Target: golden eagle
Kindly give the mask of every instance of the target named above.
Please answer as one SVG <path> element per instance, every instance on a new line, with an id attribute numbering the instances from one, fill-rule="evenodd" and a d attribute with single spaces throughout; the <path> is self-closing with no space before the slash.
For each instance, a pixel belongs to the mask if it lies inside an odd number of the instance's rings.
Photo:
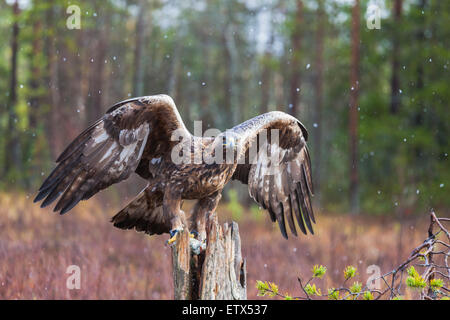
<path id="1" fill-rule="evenodd" d="M 308 137 L 307 131 L 300 121 L 284 112 L 274 111 L 257 116 L 213 137 L 197 137 L 188 132 L 172 99 L 167 94 L 133 98 L 117 103 L 108 110 L 105 115 L 80 134 L 62 153 L 56 161 L 58 165 L 44 181 L 34 201 L 43 201 L 40 207 L 45 207 L 60 197 L 53 211 L 64 214 L 73 208 L 79 201 L 88 199 L 101 190 L 128 178 L 134 172 L 149 182 L 146 188 L 124 208 L 112 218 L 114 226 L 123 229 L 134 229 L 151 234 L 170 233 L 174 240 L 176 232 L 189 225 L 189 229 L 197 231 L 198 241 L 204 242 L 206 238 L 205 224 L 208 214 L 214 211 L 221 197 L 222 188 L 231 180 L 238 180 L 248 185 L 249 194 L 259 205 L 268 211 L 272 222 L 277 221 L 283 237 L 287 238 L 286 220 L 293 234 L 297 235 L 294 219 L 303 233 L 313 233 L 311 221 L 315 223 L 311 200 L 313 192 L 311 174 L 311 163 L 306 141 Z M 188 223 L 181 206 L 183 199 L 198 200 Z M 219 158 L 224 161 L 210 161 Z"/>

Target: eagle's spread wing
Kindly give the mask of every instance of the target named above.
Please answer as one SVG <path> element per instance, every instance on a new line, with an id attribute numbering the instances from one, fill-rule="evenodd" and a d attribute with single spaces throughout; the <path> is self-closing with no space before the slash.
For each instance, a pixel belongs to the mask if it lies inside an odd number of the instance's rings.
<path id="1" fill-rule="evenodd" d="M 163 95 L 130 99 L 114 105 L 106 114 L 77 137 L 62 153 L 57 160 L 57 166 L 43 183 L 34 201 L 45 199 L 40 207 L 45 207 L 61 196 L 54 209 L 62 214 L 73 208 L 78 202 L 89 198 L 101 190 L 113 184 L 128 178 L 135 169 L 138 174 L 146 175 L 145 168 L 149 161 L 156 155 L 164 155 L 170 148 L 171 143 L 170 138 L 172 132 L 177 129 L 185 129 L 175 105 L 170 97 Z"/>
<path id="2" fill-rule="evenodd" d="M 241 159 L 233 175 L 233 179 L 239 180 L 248 185 L 250 196 L 264 208 L 268 210 L 272 221 L 277 221 L 284 237 L 288 238 L 285 225 L 286 219 L 293 234 L 297 235 L 294 219 L 294 215 L 302 232 L 306 234 L 308 229 L 313 234 L 311 221 L 315 223 L 315 220 L 311 203 L 311 197 L 313 193 L 311 173 L 311 163 L 306 143 L 307 132 L 304 126 L 295 118 L 282 112 L 269 112 L 249 120 L 231 129 L 239 138 L 240 155 Z M 251 150 L 257 146 L 258 155 L 251 160 Z M 270 135 L 273 129 L 278 130 L 278 141 Z M 281 161 L 273 161 L 277 158 Z"/>

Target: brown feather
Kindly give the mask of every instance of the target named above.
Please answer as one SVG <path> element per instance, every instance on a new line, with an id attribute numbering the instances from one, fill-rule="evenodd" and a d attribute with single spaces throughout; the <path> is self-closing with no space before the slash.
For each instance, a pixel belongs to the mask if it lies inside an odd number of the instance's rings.
<path id="1" fill-rule="evenodd" d="M 307 132 L 304 126 L 296 119 L 286 114 L 279 112 L 271 112 L 249 120 L 233 128 L 233 132 L 242 137 L 241 145 L 245 146 L 241 152 L 241 157 L 248 159 L 247 153 L 254 143 L 263 141 L 264 130 L 279 129 L 279 141 L 277 146 L 270 133 L 267 137 L 267 150 L 272 150 L 280 153 L 282 163 L 278 164 L 271 163 L 269 158 L 259 155 L 257 159 L 257 164 L 238 164 L 232 178 L 249 185 L 249 192 L 253 199 L 268 210 L 272 221 L 277 221 L 284 236 L 285 231 L 284 221 L 286 219 L 293 234 L 297 235 L 294 218 L 294 214 L 302 232 L 306 234 L 307 229 L 313 234 L 311 220 L 315 223 L 313 211 L 310 198 L 312 191 L 311 164 L 306 144 Z"/>
<path id="2" fill-rule="evenodd" d="M 163 197 L 161 191 L 151 191 L 153 187 L 148 186 L 133 200 L 124 208 L 111 219 L 111 221 L 115 227 L 123 229 L 130 229 L 134 228 L 138 231 L 142 231 L 151 234 L 158 234 L 167 233 L 170 229 L 170 218 L 164 216 L 161 205 L 163 201 Z"/>

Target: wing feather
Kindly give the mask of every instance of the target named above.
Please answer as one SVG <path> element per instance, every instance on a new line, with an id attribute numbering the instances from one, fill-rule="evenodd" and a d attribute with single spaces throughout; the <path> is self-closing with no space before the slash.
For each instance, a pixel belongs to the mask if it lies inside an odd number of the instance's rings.
<path id="1" fill-rule="evenodd" d="M 291 232 L 297 237 L 297 233 L 293 216 L 293 214 L 290 201 L 291 183 L 289 176 L 285 167 L 283 171 L 282 169 L 282 188 L 283 186 L 282 192 L 279 193 L 279 200 L 280 200 L 286 216 Z"/>
<path id="2" fill-rule="evenodd" d="M 173 101 L 170 97 L 163 95 L 157 95 L 130 99 L 116 104 L 100 119 L 85 130 L 66 147 L 57 160 L 57 166 L 44 181 L 34 201 L 43 201 L 41 207 L 47 206 L 60 197 L 54 209 L 62 214 L 73 208 L 79 201 L 87 199 L 108 186 L 128 178 L 137 168 L 141 162 L 147 162 L 154 157 L 156 151 L 160 157 L 171 148 L 170 138 L 173 131 L 181 128 L 187 132 Z M 141 173 L 148 176 L 146 172 Z"/>
<path id="3" fill-rule="evenodd" d="M 298 226 L 299 226 L 301 231 L 306 235 L 307 233 L 306 229 L 301 213 L 301 208 L 299 204 L 295 190 L 294 191 L 294 192 L 289 195 L 290 199 L 291 207 L 296 217 Z"/>
<path id="4" fill-rule="evenodd" d="M 270 217 L 273 222 L 277 221 L 282 235 L 287 238 L 286 225 L 286 219 L 292 234 L 297 235 L 295 219 L 300 229 L 306 235 L 308 230 L 313 235 L 312 220 L 315 224 L 315 220 L 311 200 L 313 193 L 311 162 L 306 144 L 307 134 L 305 127 L 296 119 L 291 116 L 281 112 L 271 112 L 249 120 L 231 130 L 240 138 L 239 144 L 241 148 L 240 153 L 241 158 L 245 155 L 246 161 L 252 157 L 247 154 L 254 142 L 268 141 L 266 147 L 257 146 L 257 150 L 266 151 L 257 153 L 256 161 L 251 164 L 239 162 L 233 178 L 249 185 L 249 195 L 264 208 L 268 210 Z M 271 138 L 263 139 L 262 135 L 273 129 L 279 130 L 279 141 Z"/>
<path id="5" fill-rule="evenodd" d="M 147 187 L 143 191 L 124 208 L 111 219 L 115 227 L 123 229 L 130 229 L 134 228 L 138 231 L 145 232 L 149 234 L 158 234 L 167 233 L 170 229 L 171 226 L 170 221 L 170 217 L 166 217 L 163 213 L 162 209 L 163 193 L 156 191 L 151 191 L 153 187 Z"/>

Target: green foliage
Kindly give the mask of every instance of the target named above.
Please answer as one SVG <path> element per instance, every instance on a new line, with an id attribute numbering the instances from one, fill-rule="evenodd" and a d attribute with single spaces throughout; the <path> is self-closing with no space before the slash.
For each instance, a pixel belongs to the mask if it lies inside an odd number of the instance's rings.
<path id="1" fill-rule="evenodd" d="M 374 298 L 373 294 L 369 291 L 365 291 L 363 295 L 363 299 L 366 300 L 373 300 Z"/>
<path id="2" fill-rule="evenodd" d="M 407 277 L 406 282 L 407 286 L 416 289 L 422 289 L 426 286 L 426 282 L 420 274 L 415 270 L 414 266 L 410 266 L 412 267 L 408 268 L 407 272 L 409 276 Z"/>
<path id="3" fill-rule="evenodd" d="M 362 289 L 362 283 L 355 281 L 357 282 L 354 282 L 352 286 L 349 288 L 352 294 L 353 293 L 360 293 Z"/>
<path id="4" fill-rule="evenodd" d="M 262 282 L 264 281 L 257 280 L 256 287 L 258 291 L 258 296 L 264 296 L 269 288 L 269 286 L 267 282 Z"/>
<path id="5" fill-rule="evenodd" d="M 293 300 L 293 298 L 286 293 L 284 299 L 287 300 Z"/>
<path id="6" fill-rule="evenodd" d="M 328 291 L 328 299 L 331 300 L 338 300 L 340 299 L 339 292 L 339 291 L 334 288 L 329 288 Z"/>
<path id="7" fill-rule="evenodd" d="M 325 274 L 327 270 L 327 268 L 321 265 L 315 265 L 312 270 L 313 274 L 313 277 L 318 278 L 322 278 Z"/>
<path id="8" fill-rule="evenodd" d="M 321 293 L 320 289 L 317 289 L 315 284 L 307 284 L 304 288 L 305 291 L 311 296 L 315 295 L 317 296 L 321 296 Z"/>
<path id="9" fill-rule="evenodd" d="M 258 291 L 258 296 L 264 296 L 269 295 L 267 296 L 273 297 L 277 295 L 278 293 L 278 286 L 275 284 L 271 282 L 265 282 L 258 280 L 257 281 L 256 287 Z"/>
<path id="10" fill-rule="evenodd" d="M 431 279 L 429 284 L 432 289 L 432 290 L 436 291 L 440 289 L 444 286 L 444 284 L 443 280 L 439 278 L 434 278 L 436 279 Z"/>
<path id="11" fill-rule="evenodd" d="M 344 276 L 346 281 L 347 280 L 354 277 L 356 274 L 357 269 L 353 266 L 347 266 L 344 271 Z"/>

